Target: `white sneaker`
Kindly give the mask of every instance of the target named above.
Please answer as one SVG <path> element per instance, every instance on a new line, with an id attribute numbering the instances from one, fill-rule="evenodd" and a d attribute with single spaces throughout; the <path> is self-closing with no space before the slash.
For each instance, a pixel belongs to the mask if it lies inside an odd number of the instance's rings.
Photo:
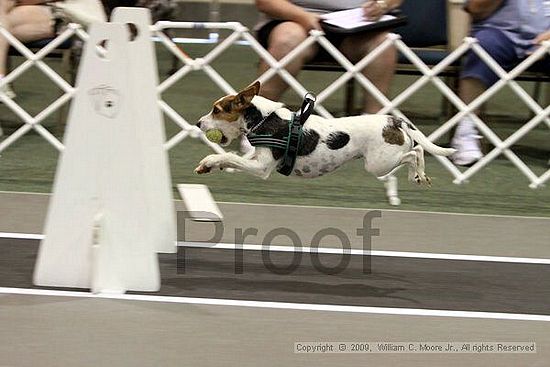
<path id="1" fill-rule="evenodd" d="M 17 96 L 16 95 L 12 88 L 10 84 L 5 84 L 4 86 L 0 87 L 0 93 L 1 93 L 5 94 L 7 98 L 12 99 L 13 99 Z"/>
<path id="2" fill-rule="evenodd" d="M 483 157 L 483 154 L 481 150 L 479 141 L 481 137 L 478 133 L 474 123 L 468 116 L 460 122 L 450 145 L 457 150 L 451 158 L 456 165 L 465 166 L 471 165 Z"/>

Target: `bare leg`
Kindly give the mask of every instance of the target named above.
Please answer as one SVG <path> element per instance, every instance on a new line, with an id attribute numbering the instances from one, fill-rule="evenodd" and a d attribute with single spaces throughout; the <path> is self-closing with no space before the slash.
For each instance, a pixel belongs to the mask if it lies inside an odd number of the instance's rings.
<path id="1" fill-rule="evenodd" d="M 403 154 L 400 160 L 400 165 L 406 164 L 408 167 L 408 180 L 411 182 L 415 182 L 420 185 L 420 178 L 418 174 L 418 162 L 417 155 L 416 151 L 410 151 Z"/>
<path id="2" fill-rule="evenodd" d="M 363 70 L 363 74 L 386 96 L 389 91 L 390 87 L 395 71 L 397 50 L 392 46 L 387 49 L 376 58 Z M 368 34 L 351 36 L 345 39 L 341 45 L 341 49 L 345 56 L 355 63 L 359 61 L 366 55 L 377 47 L 386 39 L 387 33 Z M 383 106 L 372 96 L 366 92 L 365 99 L 364 112 L 374 114 L 380 110 Z"/>
<path id="3" fill-rule="evenodd" d="M 486 87 L 480 80 L 472 78 L 464 78 L 460 80 L 459 86 L 459 90 L 460 98 L 467 104 L 469 104 L 486 90 Z M 475 111 L 477 115 L 478 110 Z"/>
<path id="4" fill-rule="evenodd" d="M 45 6 L 21 6 L 13 8 L 4 3 L 14 3 L 10 0 L 0 0 L 2 3 L 0 14 L 0 20 L 12 35 L 23 42 L 28 42 L 50 37 L 54 37 L 53 20 L 49 8 Z M 5 75 L 6 71 L 6 61 L 9 45 L 4 37 L 0 37 L 0 75 Z"/>
<path id="5" fill-rule="evenodd" d="M 13 0 L 0 0 L 0 22 L 1 26 L 5 28 L 9 31 L 11 31 L 11 25 L 8 16 L 10 12 L 13 8 L 15 3 Z M 7 40 L 2 36 L 0 36 L 0 77 L 6 74 L 6 66 L 7 54 L 9 47 Z"/>
<path id="6" fill-rule="evenodd" d="M 277 60 L 281 59 L 290 52 L 308 37 L 307 32 L 299 24 L 292 22 L 283 22 L 275 27 L 269 36 L 268 45 L 268 50 L 273 57 Z M 287 88 L 287 84 L 278 76 L 274 76 L 262 85 L 261 95 L 272 100 L 278 100 Z M 310 47 L 292 61 L 286 65 L 286 69 L 291 75 L 296 76 L 306 62 L 312 59 L 317 51 L 317 47 Z M 270 67 L 261 59 L 259 67 L 259 75 L 263 74 Z"/>

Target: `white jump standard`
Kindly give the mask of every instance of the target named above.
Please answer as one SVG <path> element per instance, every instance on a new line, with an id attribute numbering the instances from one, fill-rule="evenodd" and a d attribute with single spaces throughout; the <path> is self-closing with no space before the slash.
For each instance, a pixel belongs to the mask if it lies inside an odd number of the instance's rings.
<path id="1" fill-rule="evenodd" d="M 160 287 L 160 275 L 157 252 L 175 252 L 176 224 L 167 154 L 163 145 L 165 140 L 161 114 L 158 107 L 156 64 L 150 33 L 150 15 L 147 9 L 121 9 L 113 12 L 113 23 L 96 23 L 91 26 L 78 75 L 75 96 L 70 112 L 64 141 L 65 147 L 56 173 L 53 196 L 49 206 L 44 239 L 41 243 L 34 273 L 34 284 L 44 286 L 90 288 L 94 293 L 135 291 L 157 291 Z M 138 31 L 137 38 L 131 39 L 128 23 L 133 23 Z"/>

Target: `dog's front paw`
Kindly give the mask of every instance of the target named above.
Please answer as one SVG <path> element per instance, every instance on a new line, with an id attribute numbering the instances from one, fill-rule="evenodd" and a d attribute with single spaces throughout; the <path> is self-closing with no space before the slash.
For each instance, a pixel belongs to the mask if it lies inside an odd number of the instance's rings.
<path id="1" fill-rule="evenodd" d="M 211 172 L 211 168 L 203 165 L 200 165 L 196 167 L 194 171 L 198 174 L 205 174 Z"/>
<path id="2" fill-rule="evenodd" d="M 221 155 L 214 154 L 208 156 L 203 159 L 195 169 L 196 174 L 205 174 L 211 172 L 212 169 L 216 167 L 220 166 L 221 160 Z"/>

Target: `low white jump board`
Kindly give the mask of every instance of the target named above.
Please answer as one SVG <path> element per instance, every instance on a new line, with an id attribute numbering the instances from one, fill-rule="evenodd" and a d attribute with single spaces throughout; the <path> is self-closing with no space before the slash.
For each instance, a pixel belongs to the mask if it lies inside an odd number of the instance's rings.
<path id="1" fill-rule="evenodd" d="M 223 220 L 223 215 L 206 185 L 198 184 L 178 184 L 177 187 L 181 197 L 182 198 L 191 218 L 196 221 L 204 221 L 208 222 L 221 221 Z"/>

